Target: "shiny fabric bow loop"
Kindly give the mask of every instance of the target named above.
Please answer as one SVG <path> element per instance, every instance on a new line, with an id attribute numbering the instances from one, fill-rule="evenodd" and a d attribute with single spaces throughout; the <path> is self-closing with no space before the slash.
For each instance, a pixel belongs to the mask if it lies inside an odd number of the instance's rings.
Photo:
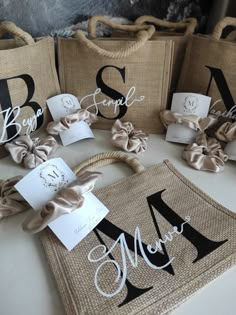
<path id="1" fill-rule="evenodd" d="M 127 152 L 132 152 L 139 153 L 144 152 L 147 148 L 147 143 L 148 137 L 145 133 L 140 130 L 136 130 L 132 124 L 132 123 L 128 122 L 124 122 L 124 123 L 119 120 L 116 120 L 112 127 L 111 131 L 112 133 L 112 138 L 111 140 L 112 144 L 122 149 Z"/>
<path id="2" fill-rule="evenodd" d="M 211 126 L 217 122 L 217 118 L 213 117 L 214 116 L 209 116 L 205 118 L 202 118 L 196 115 L 185 115 L 175 112 L 173 112 L 169 110 L 165 110 L 160 112 L 160 117 L 162 122 L 166 129 L 170 124 L 178 124 L 186 126 L 194 130 L 199 131 L 204 131 Z"/>
<path id="3" fill-rule="evenodd" d="M 226 122 L 222 124 L 216 132 L 215 135 L 216 136 L 218 140 L 225 142 L 230 142 L 236 139 L 236 122 L 232 123 L 230 122 Z"/>
<path id="4" fill-rule="evenodd" d="M 62 132 L 67 130 L 70 129 L 71 125 L 77 122 L 83 121 L 87 123 L 89 126 L 95 122 L 97 121 L 97 115 L 88 111 L 89 110 L 84 109 L 80 109 L 74 113 L 61 118 L 59 121 L 51 122 L 47 125 L 47 132 L 52 135 L 58 135 Z"/>
<path id="5" fill-rule="evenodd" d="M 228 160 L 228 156 L 224 152 L 219 142 L 214 138 L 208 138 L 206 134 L 199 134 L 196 138 L 193 144 L 188 145 L 184 150 L 183 157 L 192 168 L 199 170 L 205 170 L 215 172 L 222 172 L 224 169 L 224 163 Z"/>
<path id="6" fill-rule="evenodd" d="M 22 176 L 18 176 L 5 180 L 0 180 L 0 219 L 9 216 L 19 213 L 28 209 L 30 206 L 18 192 L 15 188 L 14 186 L 22 179 Z"/>
<path id="7" fill-rule="evenodd" d="M 93 190 L 95 184 L 101 173 L 97 172 L 84 172 L 78 179 L 73 182 L 68 186 L 59 191 L 53 200 L 47 202 L 47 203 L 41 210 L 33 211 L 26 219 L 23 223 L 22 227 L 25 232 L 33 233 L 37 233 L 43 230 L 49 224 L 56 219 L 65 214 L 69 214 L 83 206 L 84 201 L 84 197 L 83 195 Z"/>
<path id="8" fill-rule="evenodd" d="M 28 135 L 23 135 L 25 136 L 20 136 L 11 142 L 6 144 L 5 148 L 10 154 L 14 162 L 18 164 L 22 163 L 25 168 L 29 168 L 31 169 L 36 167 L 47 160 L 49 155 L 54 151 L 57 145 L 57 141 L 51 136 L 42 139 L 38 138 L 32 138 Z"/>

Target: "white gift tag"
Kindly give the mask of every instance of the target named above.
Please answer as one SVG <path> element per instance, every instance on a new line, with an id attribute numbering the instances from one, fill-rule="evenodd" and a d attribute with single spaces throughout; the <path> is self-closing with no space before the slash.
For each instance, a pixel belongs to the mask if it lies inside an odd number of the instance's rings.
<path id="1" fill-rule="evenodd" d="M 77 109 L 82 109 L 78 100 L 74 95 L 68 94 L 62 94 L 51 98 L 47 100 L 47 104 L 54 121 L 58 121 L 61 118 L 74 113 Z M 93 132 L 86 122 L 82 121 L 75 123 L 71 125 L 70 129 L 64 131 L 60 133 L 60 137 L 63 145 L 65 146 L 73 143 L 77 141 L 89 138 L 94 138 Z"/>
<path id="2" fill-rule="evenodd" d="M 40 210 L 46 203 L 54 198 L 58 191 L 67 186 L 76 179 L 76 176 L 64 161 L 60 158 L 56 158 L 47 161 L 40 165 L 23 178 L 22 180 L 15 185 L 15 187 L 24 198 L 32 207 L 35 210 Z M 60 217 L 49 224 L 50 228 L 60 240 L 68 250 L 72 250 L 81 240 L 89 234 L 104 217 L 108 214 L 109 211 L 91 192 L 84 195 L 85 199 L 83 206 L 77 210 L 74 211 L 70 214 L 66 214 Z"/>
<path id="3" fill-rule="evenodd" d="M 174 93 L 173 96 L 171 108 L 171 111 L 179 113 L 186 115 L 196 115 L 202 118 L 207 117 L 211 101 L 211 97 L 199 94 L 191 93 Z M 197 131 L 191 129 L 186 126 L 176 124 L 172 124 L 168 126 L 166 136 L 166 141 L 190 144 L 188 143 L 193 143 L 192 142 L 198 133 Z"/>

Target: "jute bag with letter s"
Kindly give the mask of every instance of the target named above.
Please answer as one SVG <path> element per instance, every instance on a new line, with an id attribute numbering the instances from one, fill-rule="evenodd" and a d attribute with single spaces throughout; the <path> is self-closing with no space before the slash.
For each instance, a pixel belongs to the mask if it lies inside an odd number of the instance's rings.
<path id="1" fill-rule="evenodd" d="M 228 36 L 227 40 L 221 39 L 222 33 L 226 26 L 236 26 L 236 18 L 225 17 L 216 25 L 212 35 L 208 36 L 195 35 L 191 37 L 187 48 L 186 55 L 182 70 L 178 87 L 178 91 L 183 92 L 190 92 L 206 94 L 213 98 L 210 110 L 210 113 L 225 117 L 236 119 L 235 105 L 236 99 L 236 45 L 235 41 L 230 41 Z"/>
<path id="2" fill-rule="evenodd" d="M 189 37 L 193 34 L 197 27 L 197 20 L 194 18 L 190 18 L 177 22 L 171 22 L 159 19 L 152 16 L 142 16 L 137 18 L 135 22 L 136 25 L 141 25 L 149 23 L 154 25 L 157 27 L 161 27 L 165 29 L 161 31 L 157 30 L 152 38 L 152 39 L 157 40 L 169 39 L 173 40 L 174 44 L 174 48 L 172 68 L 171 82 L 170 87 L 170 91 L 168 103 L 170 103 L 172 98 L 172 94 L 176 91 L 180 73 L 183 61 L 184 61 L 185 53 Z"/>
<path id="3" fill-rule="evenodd" d="M 233 265 L 236 260 L 236 215 L 217 203 L 191 183 L 177 171 L 168 160 L 145 170 L 138 159 L 121 152 L 110 152 L 100 154 L 81 164 L 76 170 L 78 175 L 87 170 L 96 170 L 98 167 L 121 161 L 125 162 L 134 170 L 135 174 L 123 180 L 96 191 L 96 195 L 107 207 L 110 211 L 97 227 L 69 253 L 53 234 L 48 230 L 42 234 L 42 240 L 45 251 L 57 283 L 67 314 L 114 315 L 139 314 L 165 314 L 183 302 L 194 293 Z"/>
<path id="4" fill-rule="evenodd" d="M 1 108 L 0 113 L 0 157 L 6 155 L 3 145 L 12 140 L 17 136 L 30 133 L 44 127 L 50 118 L 46 103 L 47 98 L 60 93 L 59 84 L 55 66 L 54 45 L 54 40 L 51 38 L 44 38 L 35 42 L 30 35 L 19 28 L 13 22 L 2 22 L 0 25 L 0 34 L 9 33 L 18 39 L 0 40 L 0 104 Z"/>
<path id="5" fill-rule="evenodd" d="M 103 129 L 110 129 L 116 118 L 119 119 L 132 122 L 137 127 L 147 132 L 157 133 L 163 131 L 163 126 L 160 121 L 158 112 L 166 107 L 168 89 L 171 71 L 172 50 L 173 44 L 171 40 L 165 40 L 158 42 L 149 40 L 155 31 L 153 26 L 120 25 L 112 22 L 108 19 L 103 17 L 93 17 L 89 23 L 89 33 L 94 39 L 86 38 L 83 32 L 77 31 L 76 38 L 72 39 L 59 39 L 58 43 L 59 57 L 59 68 L 60 80 L 62 91 L 76 95 L 79 99 L 82 107 L 94 112 L 98 115 L 98 123 L 94 124 L 94 128 Z M 96 25 L 98 21 L 103 23 L 115 29 L 121 29 L 129 33 L 136 33 L 135 37 L 128 39 L 122 39 L 104 38 L 96 39 Z"/>

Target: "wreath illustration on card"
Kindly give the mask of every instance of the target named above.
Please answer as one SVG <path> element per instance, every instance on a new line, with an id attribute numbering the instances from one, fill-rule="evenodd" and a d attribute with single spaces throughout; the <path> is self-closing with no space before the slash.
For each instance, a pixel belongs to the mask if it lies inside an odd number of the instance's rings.
<path id="1" fill-rule="evenodd" d="M 185 96 L 184 106 L 183 104 L 184 108 L 184 113 L 191 114 L 195 114 L 197 109 L 198 109 L 199 105 L 198 101 L 199 101 L 197 96 L 193 95 L 191 95 L 186 97 Z"/>
<path id="2" fill-rule="evenodd" d="M 42 181 L 44 187 L 49 187 L 47 188 L 51 189 L 56 192 L 63 188 L 64 187 L 69 183 L 68 180 L 65 179 L 65 175 L 56 165 L 50 164 L 48 164 L 44 166 L 39 170 L 39 176 Z"/>

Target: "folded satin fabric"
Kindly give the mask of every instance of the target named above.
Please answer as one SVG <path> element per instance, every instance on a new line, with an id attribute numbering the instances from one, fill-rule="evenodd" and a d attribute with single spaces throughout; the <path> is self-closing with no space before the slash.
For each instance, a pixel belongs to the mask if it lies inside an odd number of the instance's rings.
<path id="1" fill-rule="evenodd" d="M 18 176 L 5 180 L 0 180 L 0 220 L 4 217 L 10 216 L 26 210 L 30 207 L 29 205 L 14 187 L 22 178 L 22 176 Z"/>
<path id="2" fill-rule="evenodd" d="M 217 122 L 217 118 L 213 117 L 214 116 L 209 116 L 205 118 L 202 118 L 198 116 L 194 115 L 185 115 L 175 112 L 173 112 L 169 110 L 165 110 L 160 112 L 160 117 L 162 122 L 166 129 L 170 124 L 179 124 L 184 125 L 194 130 L 199 131 L 203 131 L 205 130 L 212 125 Z"/>
<path id="3" fill-rule="evenodd" d="M 183 157 L 187 162 L 190 166 L 198 170 L 206 170 L 214 172 L 220 172 L 224 170 L 224 162 L 228 161 L 228 156 L 224 152 L 221 147 L 220 143 L 214 138 L 209 138 L 204 134 L 199 134 L 196 138 L 194 143 L 189 145 L 185 148 L 183 153 Z"/>
<path id="4" fill-rule="evenodd" d="M 47 126 L 47 132 L 52 135 L 57 135 L 64 131 L 69 129 L 72 124 L 76 122 L 82 121 L 86 122 L 89 126 L 97 120 L 97 115 L 88 111 L 89 110 L 84 109 L 80 109 L 74 113 L 61 118 L 59 121 L 55 122 L 50 122 Z"/>
<path id="5" fill-rule="evenodd" d="M 215 135 L 220 141 L 229 142 L 230 142 L 236 139 L 236 122 L 233 123 L 229 122 L 224 122 L 216 132 Z"/>
<path id="6" fill-rule="evenodd" d="M 139 153 L 144 152 L 147 148 L 147 142 L 148 136 L 140 130 L 135 130 L 131 122 L 125 122 L 123 124 L 120 120 L 116 120 L 112 127 L 111 131 L 112 133 L 112 144 L 123 149 L 124 151 L 131 152 Z"/>
<path id="7" fill-rule="evenodd" d="M 83 205 L 84 201 L 83 195 L 93 190 L 96 182 L 101 173 L 97 172 L 84 172 L 78 179 L 73 182 L 67 187 L 59 191 L 53 200 L 49 201 L 41 210 L 33 211 L 25 220 L 22 225 L 23 230 L 30 233 L 37 233 L 43 230 L 48 224 L 61 216 L 65 214 L 69 214 Z"/>
<path id="8" fill-rule="evenodd" d="M 5 147 L 10 153 L 13 160 L 15 162 L 18 164 L 23 163 L 24 167 L 32 169 L 44 162 L 47 161 L 48 155 L 54 151 L 57 145 L 57 141 L 53 137 L 49 136 L 43 139 L 37 138 L 32 138 L 28 135 L 23 135 L 25 136 L 20 136 L 11 142 L 6 144 Z"/>

